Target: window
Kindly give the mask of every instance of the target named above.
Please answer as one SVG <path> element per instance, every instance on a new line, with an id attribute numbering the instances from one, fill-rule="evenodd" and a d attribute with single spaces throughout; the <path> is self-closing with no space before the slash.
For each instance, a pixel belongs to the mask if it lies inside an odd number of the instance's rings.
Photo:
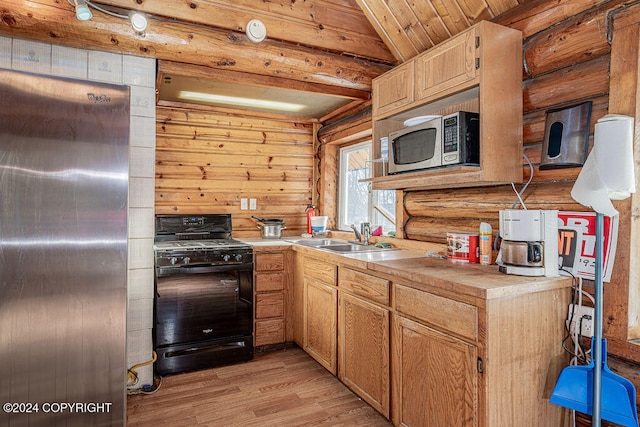
<path id="1" fill-rule="evenodd" d="M 380 209 L 393 219 L 395 215 L 395 190 L 380 190 L 372 191 L 370 183 L 359 181 L 371 177 L 372 161 L 371 157 L 372 149 L 371 141 L 340 148 L 339 173 L 338 228 L 342 230 L 350 230 L 353 223 L 359 228 L 359 224 L 363 222 L 370 222 L 372 231 L 379 226 L 382 226 L 384 232 L 395 231 L 395 225 L 381 214 Z M 383 147 L 383 157 L 386 153 L 386 147 Z"/>

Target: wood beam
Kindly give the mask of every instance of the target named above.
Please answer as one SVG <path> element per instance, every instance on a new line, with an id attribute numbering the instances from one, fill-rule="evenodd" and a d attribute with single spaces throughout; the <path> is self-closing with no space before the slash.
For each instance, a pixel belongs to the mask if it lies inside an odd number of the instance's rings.
<path id="1" fill-rule="evenodd" d="M 230 70 L 215 69 L 211 67 L 164 60 L 160 60 L 158 64 L 159 82 L 158 87 L 160 87 L 162 75 L 175 75 L 219 81 L 231 83 L 237 83 L 258 86 L 278 88 L 345 97 L 361 100 L 366 100 L 370 99 L 370 92 L 367 91 L 302 81 L 295 81 L 278 77 L 264 75 L 252 74 Z"/>
<path id="2" fill-rule="evenodd" d="M 389 66 L 268 40 L 258 44 L 250 42 L 245 35 L 176 22 L 151 18 L 145 34 L 141 36 L 135 34 L 127 20 L 95 12 L 92 21 L 78 21 L 69 2 L 52 0 L 35 0 L 28 2 L 20 0 L 4 0 L 1 10 L 0 35 L 27 39 L 80 48 L 101 50 L 156 58 L 206 66 L 217 69 L 229 70 L 366 91 L 371 91 L 371 79 L 389 70 Z"/>
<path id="3" fill-rule="evenodd" d="M 159 0 L 100 0 L 101 3 L 123 8 L 140 10 L 146 13 L 223 29 L 244 32 L 247 24 L 251 19 L 258 18 L 266 25 L 268 38 L 306 45 L 359 57 L 371 58 L 387 62 L 395 62 L 394 57 L 377 35 L 371 25 L 358 9 L 320 0 L 300 2 L 258 2 L 254 0 L 191 0 L 187 2 Z"/>

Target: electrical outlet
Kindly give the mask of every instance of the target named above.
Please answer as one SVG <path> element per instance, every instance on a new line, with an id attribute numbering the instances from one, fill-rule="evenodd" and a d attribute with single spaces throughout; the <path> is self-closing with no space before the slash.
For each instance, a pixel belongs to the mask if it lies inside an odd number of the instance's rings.
<path id="1" fill-rule="evenodd" d="M 241 201 L 241 205 L 240 209 L 243 210 L 247 210 L 248 208 L 248 199 L 246 198 L 241 198 L 240 201 Z"/>
<path id="2" fill-rule="evenodd" d="M 250 198 L 249 201 L 249 209 L 252 210 L 256 210 L 257 204 L 257 202 L 255 198 Z"/>
<path id="3" fill-rule="evenodd" d="M 592 337 L 594 332 L 594 307 L 581 306 L 577 305 L 570 304 L 568 308 L 567 323 L 570 333 L 573 335 L 579 326 L 581 335 L 585 337 Z M 571 324 L 568 323 L 572 317 L 573 312 L 573 318 Z"/>

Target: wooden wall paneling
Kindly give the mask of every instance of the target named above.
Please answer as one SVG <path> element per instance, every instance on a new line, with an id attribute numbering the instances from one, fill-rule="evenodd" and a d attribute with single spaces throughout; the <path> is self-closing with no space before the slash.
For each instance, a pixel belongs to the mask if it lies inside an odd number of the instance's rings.
<path id="1" fill-rule="evenodd" d="M 306 230 L 305 209 L 311 198 L 313 163 L 313 125 L 307 121 L 278 120 L 271 115 L 267 117 L 244 116 L 240 113 L 223 110 L 205 111 L 159 107 L 157 111 L 156 166 L 156 213 L 232 213 L 234 237 L 260 237 L 260 231 L 251 216 L 284 218 L 287 228 L 282 235 L 298 235 Z M 240 198 L 257 199 L 257 210 L 240 210 Z"/>
<path id="2" fill-rule="evenodd" d="M 610 56 L 606 55 L 590 61 L 563 68 L 523 82 L 523 109 L 524 113 L 540 108 L 547 108 L 554 105 L 570 103 L 583 100 L 588 100 L 593 97 L 601 96 L 609 92 L 609 84 L 608 73 Z"/>
<path id="3" fill-rule="evenodd" d="M 621 2 L 617 0 L 602 3 L 599 7 L 590 9 L 547 28 L 524 40 L 523 45 L 525 72 L 530 76 L 535 76 L 563 68 L 570 65 L 592 60 L 597 57 L 610 54 L 610 47 L 607 41 L 607 13 Z"/>
<path id="4" fill-rule="evenodd" d="M 640 308 L 638 304 L 640 300 L 640 271 L 637 260 L 640 253 L 640 220 L 639 211 L 640 201 L 637 194 L 628 199 L 614 204 L 620 213 L 618 252 L 622 257 L 616 256 L 616 266 L 610 283 L 616 283 L 615 292 L 605 292 L 604 309 L 607 314 L 603 323 L 604 332 L 618 340 L 612 342 L 611 351 L 624 357 L 629 354 L 636 353 L 635 361 L 640 363 L 638 345 L 628 343 L 628 339 L 640 338 L 639 324 Z M 610 113 L 625 114 L 635 118 L 635 159 L 636 183 L 640 174 L 639 158 L 640 150 L 638 146 L 640 111 L 638 107 L 639 99 L 640 79 L 638 75 L 640 71 L 640 8 L 637 4 L 626 10 L 621 8 L 619 14 L 614 14 L 611 61 L 611 78 Z"/>
<path id="5" fill-rule="evenodd" d="M 558 23 L 571 18 L 601 3 L 601 0 L 566 0 L 555 2 L 551 2 L 548 0 L 528 0 L 523 2 L 517 7 L 509 10 L 494 19 L 493 22 L 513 28 L 522 31 L 523 35 L 525 39 L 537 33 L 549 28 Z"/>

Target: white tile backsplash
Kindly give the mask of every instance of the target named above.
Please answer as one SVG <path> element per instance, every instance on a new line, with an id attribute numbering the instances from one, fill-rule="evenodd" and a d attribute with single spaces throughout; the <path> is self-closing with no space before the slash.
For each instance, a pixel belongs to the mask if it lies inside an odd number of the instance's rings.
<path id="1" fill-rule="evenodd" d="M 155 221 L 153 208 L 130 208 L 128 217 L 129 229 L 129 238 L 154 238 L 154 231 Z"/>
<path id="2" fill-rule="evenodd" d="M 130 56 L 123 56 L 123 80 L 124 84 L 154 88 L 155 88 L 156 62 L 155 58 L 150 58 Z"/>
<path id="3" fill-rule="evenodd" d="M 153 239 L 128 239 L 128 269 L 137 269 L 154 268 Z"/>
<path id="4" fill-rule="evenodd" d="M 153 207 L 155 197 L 154 178 L 131 177 L 129 181 L 129 208 L 138 208 Z"/>
<path id="5" fill-rule="evenodd" d="M 129 300 L 128 304 L 127 319 L 127 331 L 131 331 L 147 329 L 151 329 L 153 325 L 153 298 L 148 298 L 144 299 Z"/>
<path id="6" fill-rule="evenodd" d="M 89 80 L 99 81 L 117 84 L 123 84 L 122 71 L 122 55 L 112 53 L 93 51 L 88 51 L 88 76 Z"/>
<path id="7" fill-rule="evenodd" d="M 16 70 L 44 74 L 51 74 L 51 45 L 43 43 L 18 39 L 14 39 L 12 49 L 12 68 Z"/>
<path id="8" fill-rule="evenodd" d="M 154 178 L 155 168 L 155 151 L 153 148 L 141 147 L 130 147 L 129 161 L 130 177 L 139 177 Z"/>
<path id="9" fill-rule="evenodd" d="M 12 55 L 12 39 L 7 37 L 0 36 L 0 68 L 11 69 Z"/>
<path id="10" fill-rule="evenodd" d="M 85 50 L 67 47 L 53 45 L 51 55 L 51 65 L 52 73 L 59 76 L 81 79 L 86 80 L 88 71 L 87 69 L 88 63 L 88 52 Z"/>
<path id="11" fill-rule="evenodd" d="M 144 147 L 153 148 L 155 151 L 156 133 L 156 122 L 154 117 L 150 117 L 132 116 L 130 126 L 130 146 Z"/>
<path id="12" fill-rule="evenodd" d="M 137 269 L 129 270 L 128 277 L 128 284 L 127 288 L 128 300 L 150 298 L 154 298 L 154 275 L 155 273 L 153 268 L 147 268 L 143 269 Z"/>
<path id="13" fill-rule="evenodd" d="M 131 368 L 136 365 L 150 361 L 153 357 L 152 348 L 152 335 L 150 330 L 138 330 L 136 331 L 131 331 L 127 333 L 127 369 Z M 134 388 L 138 388 L 144 385 L 153 383 L 153 364 L 135 368 L 138 375 L 138 382 Z"/>
<path id="14" fill-rule="evenodd" d="M 139 116 L 155 118 L 155 88 L 151 87 L 134 86 L 130 86 L 131 90 L 130 99 L 130 112 L 132 116 Z"/>

